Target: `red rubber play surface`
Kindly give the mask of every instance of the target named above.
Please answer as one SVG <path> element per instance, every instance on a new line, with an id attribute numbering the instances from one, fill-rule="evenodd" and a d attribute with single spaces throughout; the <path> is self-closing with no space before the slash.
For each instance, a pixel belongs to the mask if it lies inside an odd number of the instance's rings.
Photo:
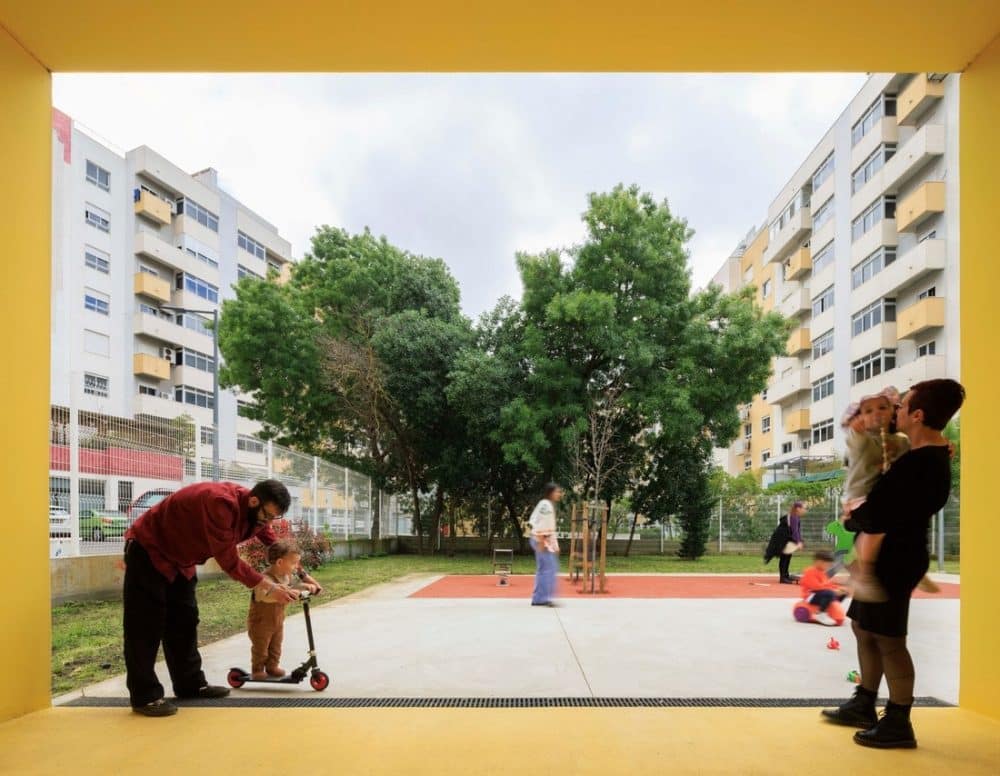
<path id="1" fill-rule="evenodd" d="M 579 584 L 570 583 L 563 573 L 558 580 L 558 598 L 618 598 L 641 599 L 676 598 L 700 599 L 719 598 L 800 598 L 800 588 L 796 585 L 780 585 L 773 578 L 735 575 L 715 576 L 637 576 L 608 576 L 605 595 L 591 595 L 578 592 Z M 497 585 L 498 578 L 491 575 L 449 575 L 427 585 L 411 595 L 410 598 L 496 598 L 509 599 L 530 598 L 533 586 L 533 577 L 529 575 L 510 576 L 510 585 L 503 587 Z M 959 598 L 959 584 L 940 583 L 941 593 L 929 594 L 917 591 L 914 598 Z"/>

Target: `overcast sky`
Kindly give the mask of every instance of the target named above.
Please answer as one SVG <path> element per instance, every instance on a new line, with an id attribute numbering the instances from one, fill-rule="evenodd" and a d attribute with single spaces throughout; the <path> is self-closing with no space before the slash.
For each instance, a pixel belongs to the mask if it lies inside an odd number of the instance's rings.
<path id="1" fill-rule="evenodd" d="M 315 226 L 326 223 L 357 232 L 366 226 L 411 252 L 445 259 L 461 286 L 464 310 L 472 317 L 491 307 L 500 295 L 521 293 L 513 254 L 570 245 L 584 237 L 580 220 L 588 192 L 608 190 L 618 182 L 635 183 L 670 205 L 696 231 L 690 247 L 694 285 L 705 285 L 749 228 L 763 221 L 771 200 L 864 82 L 862 75 L 141 75 L 54 75 L 54 104 L 122 152 L 145 143 L 189 172 L 216 167 L 221 186 L 272 223 L 291 241 L 295 258 L 306 252 Z"/>

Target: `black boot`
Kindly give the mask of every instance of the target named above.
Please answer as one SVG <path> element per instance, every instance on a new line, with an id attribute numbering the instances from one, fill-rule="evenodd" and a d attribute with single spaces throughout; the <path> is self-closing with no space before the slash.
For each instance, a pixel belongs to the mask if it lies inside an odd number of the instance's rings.
<path id="1" fill-rule="evenodd" d="M 858 744 L 869 747 L 884 748 L 916 748 L 917 744 L 910 719 L 910 705 L 901 705 L 888 702 L 884 713 L 875 726 L 868 730 L 855 732 L 854 741 Z"/>
<path id="2" fill-rule="evenodd" d="M 821 713 L 826 720 L 833 723 L 848 726 L 861 728 L 867 730 L 876 726 L 878 722 L 875 706 L 877 694 L 858 686 L 853 697 L 836 709 L 823 709 Z"/>

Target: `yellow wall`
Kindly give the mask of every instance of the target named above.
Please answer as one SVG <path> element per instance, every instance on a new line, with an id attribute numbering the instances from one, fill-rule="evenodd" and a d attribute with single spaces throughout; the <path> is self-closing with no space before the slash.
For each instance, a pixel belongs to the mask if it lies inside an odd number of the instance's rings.
<path id="1" fill-rule="evenodd" d="M 4 575 L 7 589 L 0 599 L 0 621 L 4 622 L 0 651 L 5 686 L 0 695 L 0 721 L 49 705 L 50 693 L 49 667 L 50 619 L 47 522 L 20 520 L 18 515 L 42 515 L 48 502 L 48 432 L 50 297 L 51 172 L 51 94 L 49 74 L 0 27 L 0 168 L 4 185 L 0 185 L 0 228 L 5 239 L 2 253 L 5 318 L 16 325 L 17 335 L 2 338 L 2 362 L 9 370 L 0 383 L 0 407 L 4 408 L 7 443 L 0 447 L 5 494 L 4 509 L 8 529 L 18 526 L 4 544 Z M 10 379 L 10 368 L 15 369 L 18 380 Z"/>
<path id="2" fill-rule="evenodd" d="M 960 306 L 962 381 L 967 390 L 967 402 L 962 412 L 962 502 L 961 525 L 962 577 L 960 705 L 1000 719 L 1000 666 L 997 659 L 997 640 L 1000 635 L 1000 606 L 996 593 L 997 546 L 1000 527 L 997 518 L 997 441 L 1000 437 L 996 400 L 1000 387 L 1000 350 L 994 328 L 996 299 L 995 271 L 997 250 L 996 215 L 1000 202 L 997 186 L 1000 179 L 1000 145 L 997 140 L 1000 123 L 1000 39 L 995 40 L 963 74 L 960 84 L 961 301 Z"/>

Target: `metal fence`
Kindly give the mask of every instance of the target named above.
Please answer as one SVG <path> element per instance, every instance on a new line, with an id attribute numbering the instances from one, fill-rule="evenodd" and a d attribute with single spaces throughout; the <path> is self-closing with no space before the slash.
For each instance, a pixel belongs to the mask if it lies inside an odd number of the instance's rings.
<path id="1" fill-rule="evenodd" d="M 149 417 L 123 418 L 53 406 L 50 413 L 49 508 L 50 556 L 120 554 L 124 531 L 141 513 L 180 487 L 216 478 L 211 458 L 198 455 L 199 442 L 211 437 L 186 419 L 169 420 Z M 335 540 L 366 539 L 372 537 L 375 499 L 380 499 L 379 536 L 387 538 L 409 530 L 409 518 L 401 514 L 396 497 L 373 488 L 370 478 L 353 470 L 266 441 L 247 451 L 247 461 L 220 461 L 218 479 L 248 486 L 269 477 L 285 483 L 293 499 L 287 517 L 305 523 Z"/>
<path id="2" fill-rule="evenodd" d="M 795 499 L 787 495 L 765 496 L 720 499 L 714 510 L 710 532 L 709 551 L 721 553 L 732 552 L 756 552 L 766 544 L 781 516 L 787 514 Z M 832 545 L 832 538 L 826 530 L 827 525 L 841 514 L 840 493 L 832 489 L 824 498 L 805 502 L 806 512 L 802 519 L 802 537 L 806 549 L 816 549 Z M 930 534 L 930 548 L 932 556 L 938 561 L 959 559 L 960 553 L 960 499 L 953 494 L 948 503 L 933 521 Z"/>

